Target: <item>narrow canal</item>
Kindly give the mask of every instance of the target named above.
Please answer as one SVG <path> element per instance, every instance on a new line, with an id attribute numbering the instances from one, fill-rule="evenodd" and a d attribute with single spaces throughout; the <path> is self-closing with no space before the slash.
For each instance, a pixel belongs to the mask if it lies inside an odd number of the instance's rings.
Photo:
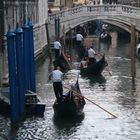
<path id="1" fill-rule="evenodd" d="M 117 140 L 139 140 L 140 138 L 139 129 L 140 131 L 140 64 L 136 59 L 136 80 L 134 84 L 132 83 L 131 76 L 131 63 L 129 55 L 129 48 L 130 42 L 124 39 L 125 40 L 119 40 L 115 43 L 114 41 L 110 46 L 104 43 L 98 45 L 101 51 L 105 52 L 106 56 L 109 66 L 105 70 L 101 76 L 97 78 L 92 77 L 90 78 L 79 76 L 79 82 L 81 90 L 84 96 L 91 100 L 113 114 L 117 116 L 116 120 L 110 115 L 98 107 L 91 103 L 87 101 L 84 110 L 84 117 L 74 120 L 55 120 L 53 116 L 54 114 L 52 106 L 54 102 L 55 98 L 52 86 L 52 83 L 47 79 L 49 70 L 50 71 L 51 67 L 49 64 L 49 60 L 47 59 L 37 68 L 36 75 L 37 87 L 37 91 L 41 100 L 46 103 L 46 110 L 43 118 L 35 117 L 31 117 L 26 119 L 20 126 L 18 130 L 14 132 L 11 132 L 10 127 L 10 123 L 9 118 L 5 118 L 2 116 L 0 116 L 0 140 L 97 140 L 114 140 L 114 138 Z M 66 73 L 66 78 L 64 84 L 68 86 L 75 81 L 79 72 L 78 68 L 79 64 L 76 60 L 76 56 L 74 54 L 72 66 L 74 68 Z M 111 72 L 112 76 L 108 73 Z"/>

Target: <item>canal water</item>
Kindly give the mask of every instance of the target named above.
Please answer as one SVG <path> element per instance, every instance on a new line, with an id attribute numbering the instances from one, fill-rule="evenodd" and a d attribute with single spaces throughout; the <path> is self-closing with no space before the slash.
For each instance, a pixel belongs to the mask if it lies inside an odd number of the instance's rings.
<path id="1" fill-rule="evenodd" d="M 136 79 L 135 83 L 132 83 L 131 72 L 131 63 L 129 53 L 129 47 L 130 43 L 129 40 L 120 40 L 114 40 L 111 44 L 101 43 L 95 46 L 97 50 L 106 53 L 106 58 L 108 62 L 108 66 L 103 72 L 102 76 L 98 77 L 84 77 L 79 74 L 79 82 L 82 93 L 84 96 L 116 116 L 118 117 L 115 118 L 89 101 L 86 101 L 86 104 L 84 108 L 84 115 L 80 118 L 73 120 L 67 120 L 55 119 L 53 110 L 52 106 L 54 102 L 55 98 L 53 90 L 51 81 L 48 81 L 48 74 L 52 67 L 49 63 L 49 59 L 47 59 L 37 68 L 36 72 L 37 90 L 39 97 L 42 102 L 46 103 L 46 109 L 43 117 L 35 117 L 33 116 L 28 118 L 21 124 L 17 130 L 13 131 L 10 127 L 10 120 L 0 115 L 0 140 L 115 140 L 139 140 L 140 138 L 139 129 L 140 131 L 140 64 L 136 59 Z M 66 73 L 66 77 L 63 84 L 69 86 L 74 83 L 79 73 L 78 67 L 80 62 L 77 62 L 76 52 L 73 56 L 72 68 L 74 68 Z M 68 89 L 63 89 L 66 91 Z"/>

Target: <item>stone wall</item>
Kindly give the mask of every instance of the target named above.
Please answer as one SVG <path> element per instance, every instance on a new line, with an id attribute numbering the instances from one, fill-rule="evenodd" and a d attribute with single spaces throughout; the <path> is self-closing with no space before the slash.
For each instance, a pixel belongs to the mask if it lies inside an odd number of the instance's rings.
<path id="1" fill-rule="evenodd" d="M 10 24 L 12 30 L 15 30 L 16 26 L 16 22 L 17 24 L 18 22 L 21 27 L 25 24 L 23 23 L 28 20 L 29 17 L 34 26 L 35 36 L 35 50 L 39 48 L 40 47 L 42 47 L 47 44 L 47 38 L 46 41 L 44 40 L 46 37 L 45 24 L 45 20 L 47 20 L 48 14 L 48 4 L 47 0 L 12 0 L 4 0 L 4 8 L 5 6 L 4 13 L 4 24 L 5 22 L 4 30 L 5 34 L 7 33 L 8 29 L 8 25 Z M 40 41 L 36 40 L 36 38 L 39 38 L 35 35 L 39 36 L 42 41 L 38 40 Z"/>
<path id="2" fill-rule="evenodd" d="M 1 1 L 0 2 L 0 15 L 3 14 L 3 18 L 4 19 L 0 18 L 0 22 L 5 24 L 0 24 L 0 31 L 3 30 L 3 32 L 4 33 L 0 34 L 0 38 L 2 38 L 0 41 L 1 47 L 0 48 L 6 48 L 3 50 L 5 51 L 0 53 L 0 59 L 4 61 L 1 62 L 0 60 L 0 69 L 1 67 L 0 76 L 0 83 L 3 83 L 1 82 L 2 77 L 7 77 L 7 49 L 6 36 L 5 36 L 8 30 L 8 26 L 10 25 L 11 26 L 11 30 L 15 31 L 16 27 L 16 23 L 19 23 L 19 26 L 22 27 L 29 17 L 34 26 L 34 38 L 35 52 L 40 52 L 40 50 L 43 50 L 43 46 L 44 48 L 47 44 L 47 41 L 45 25 L 45 21 L 47 20 L 48 16 L 48 0 L 3 0 Z M 1 41 L 2 42 L 4 43 L 1 44 Z"/>

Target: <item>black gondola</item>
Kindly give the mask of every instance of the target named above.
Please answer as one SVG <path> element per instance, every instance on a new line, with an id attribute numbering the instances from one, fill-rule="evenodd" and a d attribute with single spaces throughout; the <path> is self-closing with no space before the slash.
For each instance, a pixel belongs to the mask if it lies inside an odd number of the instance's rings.
<path id="1" fill-rule="evenodd" d="M 80 70 L 82 75 L 85 75 L 92 76 L 90 75 L 94 76 L 101 75 L 102 72 L 108 64 L 107 65 L 107 61 L 105 59 L 105 55 L 103 55 L 101 59 L 98 61 L 92 63 L 85 68 L 81 68 L 80 66 Z"/>
<path id="2" fill-rule="evenodd" d="M 63 70 L 63 72 L 67 72 L 66 71 L 71 69 L 71 68 L 68 58 L 64 55 L 66 54 L 62 53 L 61 54 L 58 59 L 53 62 L 54 67 L 59 66 L 60 66 L 61 70 Z"/>
<path id="3" fill-rule="evenodd" d="M 99 36 L 99 40 L 102 42 L 112 43 L 111 42 L 112 37 L 107 33 L 103 32 L 105 33 L 103 33 Z"/>
<path id="4" fill-rule="evenodd" d="M 71 87 L 68 92 L 63 95 L 63 100 L 59 103 L 56 101 L 54 102 L 53 107 L 55 116 L 60 117 L 68 117 L 66 118 L 71 117 L 69 118 L 77 117 L 83 115 L 84 112 L 83 111 L 85 103 L 84 97 L 81 95 L 81 91 L 80 90 L 78 80 L 77 80 L 76 84 L 71 86 Z"/>

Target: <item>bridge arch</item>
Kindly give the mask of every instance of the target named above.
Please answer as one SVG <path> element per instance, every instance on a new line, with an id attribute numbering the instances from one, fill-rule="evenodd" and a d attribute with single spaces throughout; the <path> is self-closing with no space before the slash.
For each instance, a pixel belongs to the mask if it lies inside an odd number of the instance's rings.
<path id="1" fill-rule="evenodd" d="M 112 5 L 105 4 L 101 5 L 95 5 L 91 6 L 87 5 L 75 7 L 74 8 L 61 11 L 58 13 L 53 14 L 49 16 L 49 21 L 48 19 L 49 27 L 50 31 L 51 29 L 50 37 L 53 37 L 53 40 L 55 35 L 54 26 L 54 20 L 55 18 L 59 18 L 60 20 L 60 36 L 64 35 L 63 34 L 63 25 L 65 25 L 65 33 L 72 29 L 73 28 L 81 24 L 85 23 L 89 21 L 97 20 L 101 20 L 104 22 L 114 25 L 123 29 L 130 33 L 130 27 L 132 24 L 136 26 L 137 31 L 140 31 L 140 8 L 132 7 L 133 6 L 119 5 Z"/>

